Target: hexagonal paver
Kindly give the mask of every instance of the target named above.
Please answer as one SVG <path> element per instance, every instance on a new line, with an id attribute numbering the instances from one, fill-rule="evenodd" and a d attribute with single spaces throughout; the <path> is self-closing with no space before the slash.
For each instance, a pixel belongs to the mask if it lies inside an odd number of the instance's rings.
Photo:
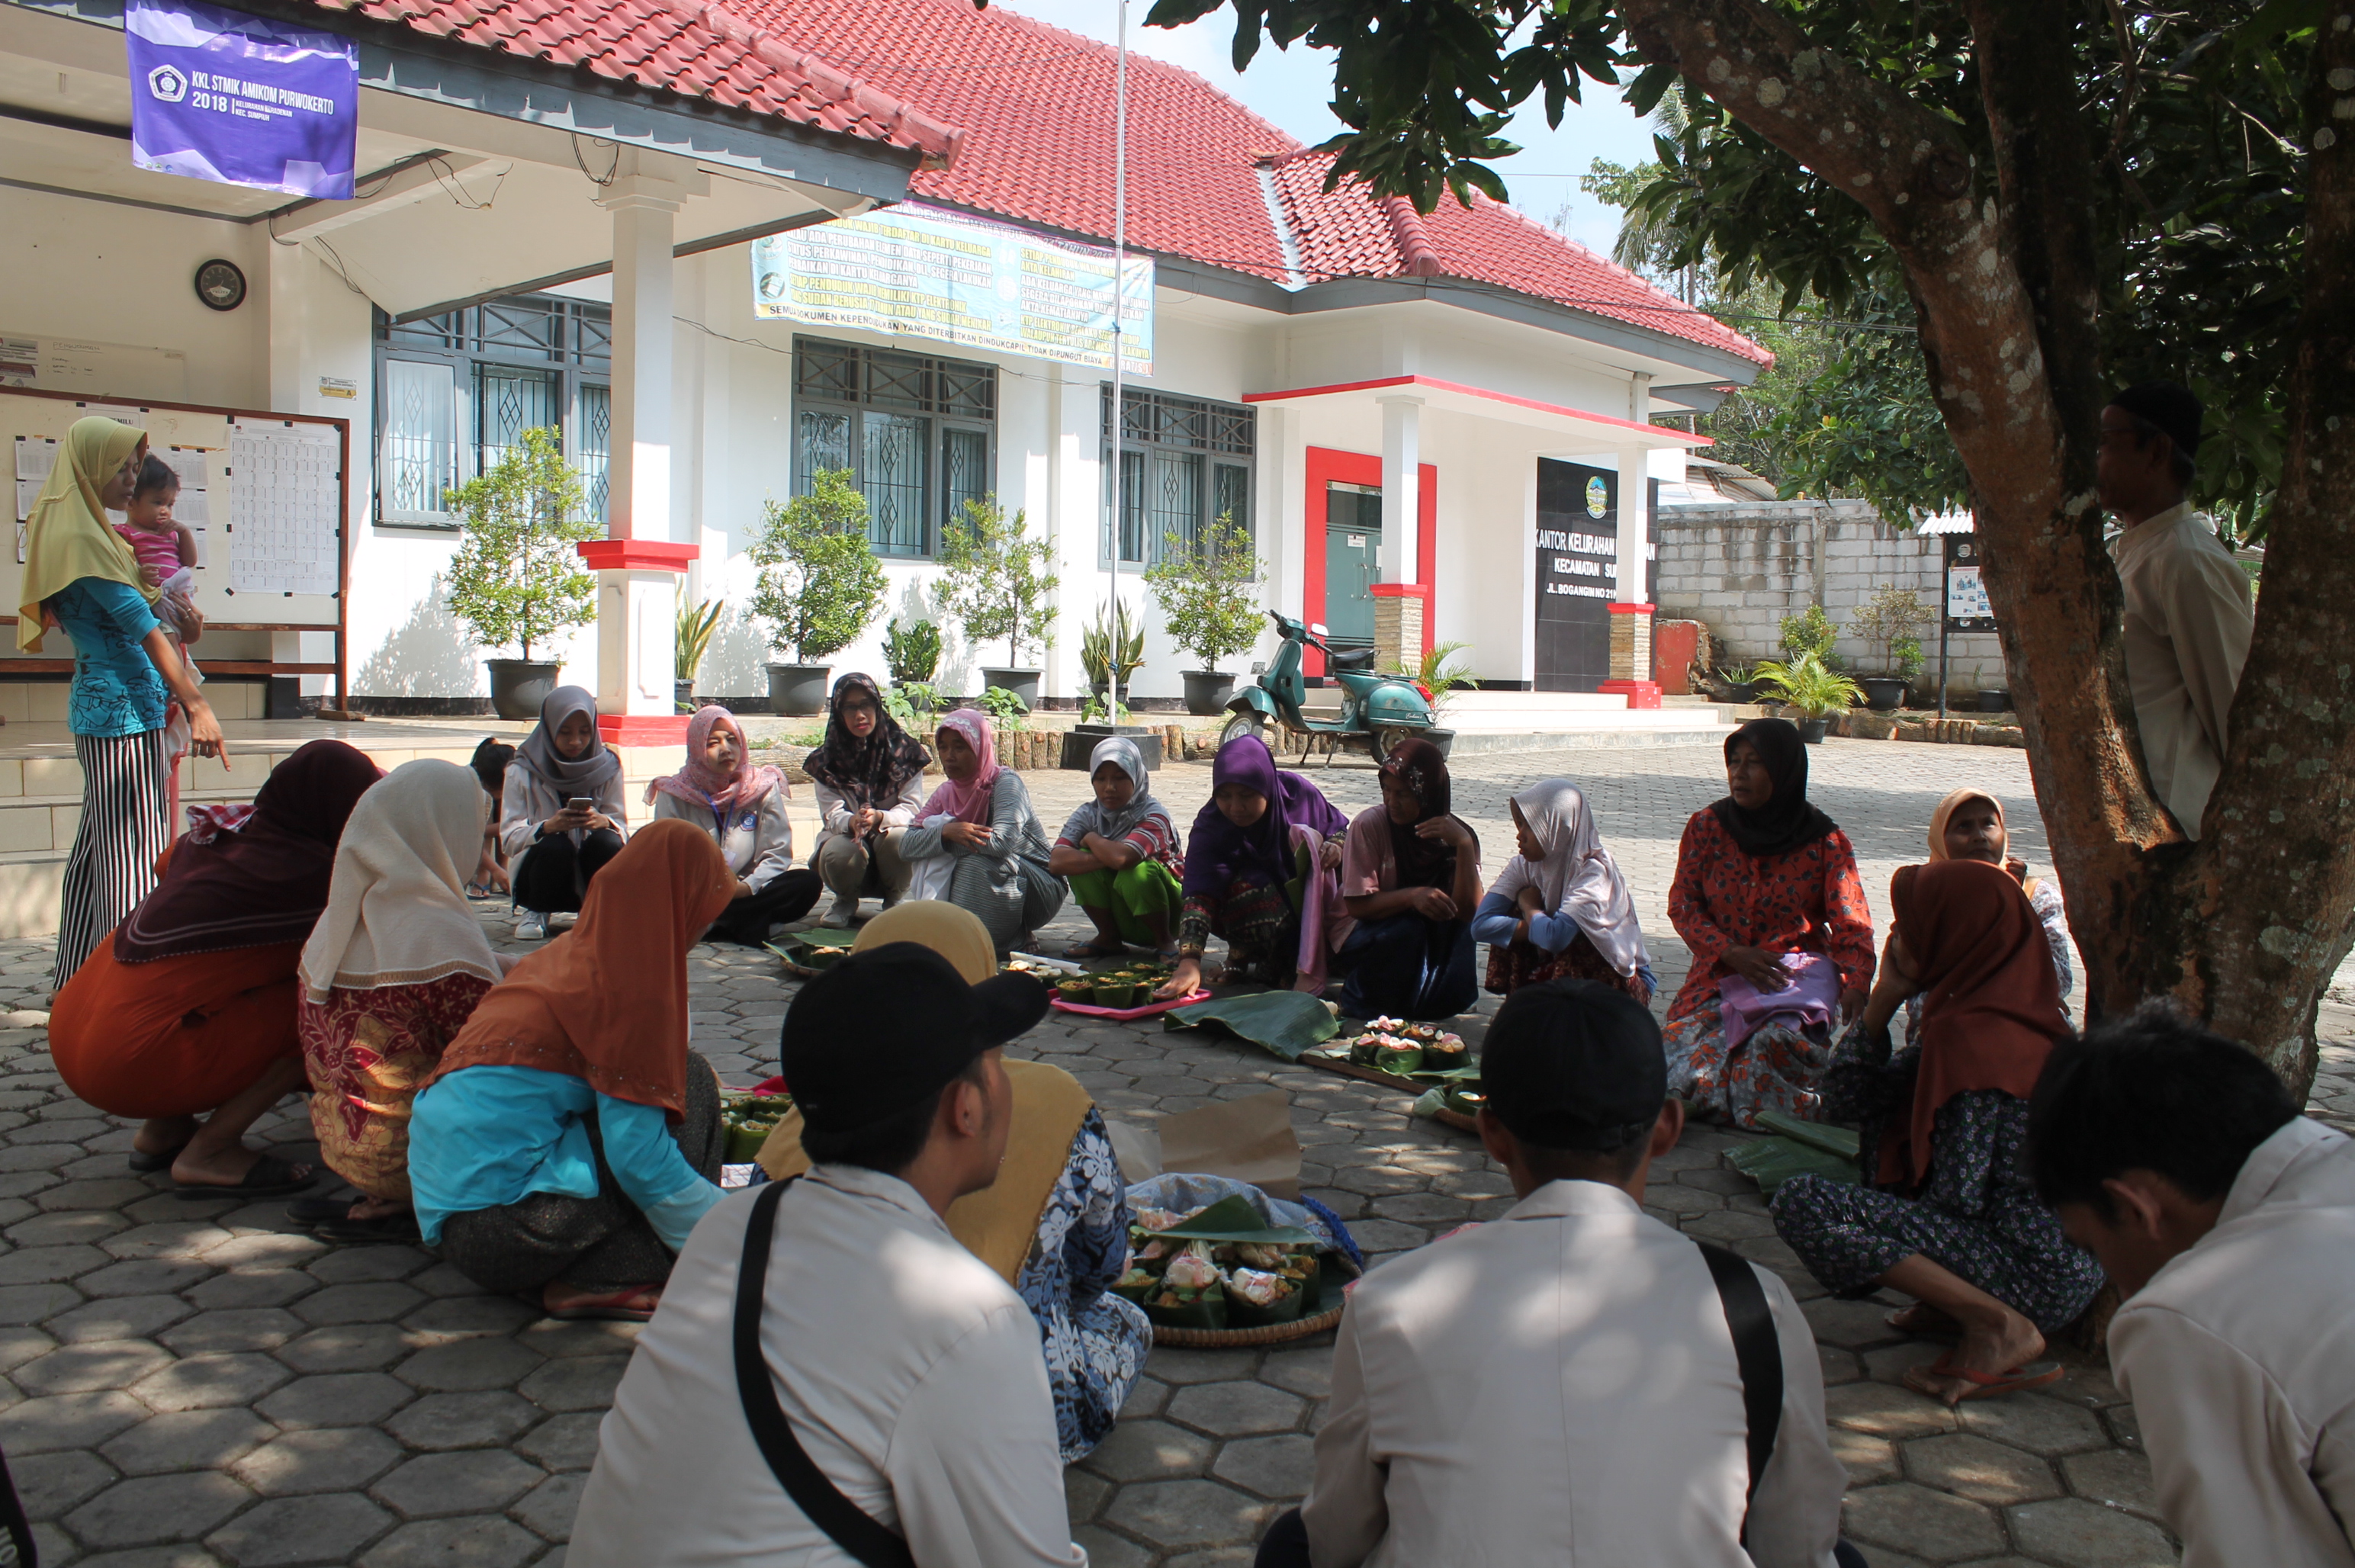
<path id="1" fill-rule="evenodd" d="M 513 1392 L 496 1391 L 427 1394 L 400 1412 L 388 1424 L 388 1429 L 410 1447 L 432 1451 L 453 1450 L 507 1445 L 542 1417 L 541 1410 Z"/>
<path id="2" fill-rule="evenodd" d="M 1953 1409 L 1906 1388 L 1862 1381 L 1826 1389 L 1826 1410 L 1828 1422 L 1879 1436 L 1902 1440 L 1955 1431 L 1960 1424 Z"/>
<path id="3" fill-rule="evenodd" d="M 155 1258 L 117 1262 L 76 1278 L 76 1287 L 91 1296 L 134 1296 L 174 1293 L 188 1289 L 212 1275 L 216 1271 L 209 1264 Z"/>
<path id="4" fill-rule="evenodd" d="M 2004 1506 L 2063 1495 L 2050 1464 L 2033 1455 L 1966 1433 L 1906 1442 L 1902 1450 L 1905 1474 L 1913 1480 L 1975 1501 Z"/>
<path id="5" fill-rule="evenodd" d="M 2173 1568 L 2179 1558 L 2164 1531 L 2152 1523 L 2080 1499 L 2067 1498 L 2022 1505 L 2005 1511 L 2019 1548 L 2033 1556 L 2071 1568 Z"/>
<path id="6" fill-rule="evenodd" d="M 21 1248 L 0 1258 L 0 1285 L 11 1285 L 63 1282 L 106 1265 L 112 1260 L 91 1244 L 73 1244 Z"/>
<path id="7" fill-rule="evenodd" d="M 376 1484 L 370 1494 L 406 1518 L 418 1519 L 494 1512 L 504 1509 L 539 1483 L 546 1472 L 512 1454 L 496 1449 L 428 1455 L 409 1460 Z"/>
<path id="8" fill-rule="evenodd" d="M 120 1478 L 112 1467 L 92 1453 L 79 1450 L 25 1456 L 11 1465 L 11 1477 L 29 1520 L 55 1520 L 99 1493 Z"/>
<path id="9" fill-rule="evenodd" d="M 304 1297 L 291 1309 L 304 1321 L 316 1325 L 396 1321 L 422 1304 L 426 1297 L 414 1289 L 397 1281 L 327 1285 Z"/>
<path id="10" fill-rule="evenodd" d="M 258 1413 L 287 1428 L 377 1424 L 413 1397 L 413 1391 L 407 1385 L 381 1373 L 340 1373 L 299 1378 L 276 1391 L 255 1407 Z"/>
<path id="11" fill-rule="evenodd" d="M 1964 1429 L 2030 1452 L 2049 1456 L 2099 1448 L 2108 1445 L 2100 1418 L 2091 1411 L 2029 1392 L 2001 1399 L 1967 1402 L 1957 1409 Z"/>
<path id="12" fill-rule="evenodd" d="M 462 1392 L 512 1387 L 540 1365 L 538 1354 L 507 1338 L 480 1338 L 433 1346 L 413 1354 L 393 1370 L 396 1376 L 420 1389 L 431 1392 Z"/>
<path id="13" fill-rule="evenodd" d="M 99 1243 L 102 1250 L 116 1259 L 154 1258 L 189 1261 L 232 1239 L 230 1232 L 208 1221 L 157 1221 L 121 1231 Z"/>
<path id="14" fill-rule="evenodd" d="M 59 1341 L 50 1332 L 27 1326 L 0 1328 L 0 1372 L 5 1372 L 53 1349 Z"/>
<path id="15" fill-rule="evenodd" d="M 215 1472 L 135 1477 L 121 1481 L 65 1517 L 64 1523 L 85 1546 L 97 1549 L 146 1546 L 207 1534 L 252 1500 L 252 1494 L 234 1481 Z"/>
<path id="16" fill-rule="evenodd" d="M 1214 1440 L 1157 1420 L 1128 1420 L 1121 1422 L 1082 1462 L 1090 1470 L 1120 1483 L 1156 1480 L 1202 1474 L 1218 1448 Z"/>
<path id="17" fill-rule="evenodd" d="M 1166 1384 L 1184 1384 L 1230 1381 L 1252 1376 L 1262 1353 L 1248 1349 L 1196 1350 L 1158 1348 L 1149 1352 L 1145 1371 Z"/>
<path id="18" fill-rule="evenodd" d="M 1978 1504 L 1906 1481 L 1850 1491 L 1846 1499 L 1843 1516 L 1845 1531 L 1863 1542 L 1904 1551 L 1936 1563 L 1951 1563 L 2000 1552 L 2008 1542 L 1994 1512 Z"/>
<path id="19" fill-rule="evenodd" d="M 188 1317 L 194 1309 L 175 1295 L 119 1296 L 91 1302 L 48 1320 L 45 1327 L 61 1341 L 152 1339 L 166 1328 Z"/>
<path id="20" fill-rule="evenodd" d="M 1201 1478 L 1134 1484 L 1121 1488 L 1105 1511 L 1105 1521 L 1170 1548 L 1255 1541 L 1280 1507 L 1219 1483 Z"/>
<path id="21" fill-rule="evenodd" d="M 336 1247 L 305 1264 L 306 1271 L 324 1285 L 402 1280 L 431 1266 L 436 1260 L 417 1247 L 403 1245 Z"/>
<path id="22" fill-rule="evenodd" d="M 368 1427 L 338 1427 L 287 1431 L 229 1466 L 229 1473 L 264 1497 L 284 1497 L 359 1491 L 402 1459 L 401 1445 L 381 1431 Z"/>
<path id="23" fill-rule="evenodd" d="M 1241 1439 L 1225 1444 L 1210 1472 L 1217 1477 L 1264 1498 L 1291 1501 L 1305 1495 L 1314 1474 L 1314 1439 L 1305 1434 L 1285 1435 Z"/>
<path id="24" fill-rule="evenodd" d="M 644 1324 L 591 1320 L 566 1321 L 544 1317 L 525 1327 L 517 1335 L 518 1341 L 549 1358 L 574 1358 L 631 1353 Z"/>
<path id="25" fill-rule="evenodd" d="M 393 1515 L 354 1492 L 265 1501 L 243 1514 L 208 1538 L 206 1543 L 242 1568 L 290 1568 L 293 1564 L 349 1563 L 365 1545 L 397 1526 Z"/>
<path id="26" fill-rule="evenodd" d="M 532 1459 L 552 1471 L 585 1470 L 592 1465 L 597 1453 L 602 1413 L 576 1413 L 551 1416 L 513 1445 L 514 1451 Z"/>
<path id="27" fill-rule="evenodd" d="M 317 1282 L 300 1271 L 279 1269 L 218 1275 L 184 1293 L 184 1298 L 201 1310 L 229 1310 L 281 1307 L 318 1291 Z"/>
<path id="28" fill-rule="evenodd" d="M 63 1394 L 125 1387 L 151 1372 L 174 1363 L 169 1353 L 152 1344 L 133 1340 L 69 1344 L 16 1368 L 10 1379 L 28 1395 Z"/>
<path id="29" fill-rule="evenodd" d="M 241 1409 L 206 1409 L 155 1415 L 108 1441 L 99 1451 L 126 1475 L 147 1475 L 222 1467 L 272 1438 L 276 1428 Z"/>
<path id="30" fill-rule="evenodd" d="M 434 1299 L 400 1320 L 403 1328 L 416 1333 L 452 1336 L 511 1334 L 546 1317 L 541 1310 L 511 1296 L 472 1295 Z"/>
<path id="31" fill-rule="evenodd" d="M 145 1418 L 150 1413 L 146 1406 L 119 1390 L 109 1390 L 25 1400 L 0 1413 L 0 1449 L 12 1458 L 20 1455 L 95 1446 Z"/>
<path id="32" fill-rule="evenodd" d="M 22 1249 L 70 1244 L 92 1244 L 126 1228 L 127 1221 L 118 1214 L 102 1211 L 70 1211 L 37 1214 L 7 1227 L 6 1239 L 12 1246 Z"/>
<path id="33" fill-rule="evenodd" d="M 588 1477 L 578 1472 L 549 1477 L 507 1510 L 510 1516 L 547 1540 L 558 1542 L 567 1541 Z"/>
<path id="34" fill-rule="evenodd" d="M 2071 1491 L 2094 1502 L 2155 1520 L 2161 1520 L 2150 1466 L 2146 1456 L 2112 1448 L 2095 1452 L 2066 1456 L 2059 1464 Z"/>
<path id="35" fill-rule="evenodd" d="M 187 1357 L 133 1384 L 132 1392 L 153 1408 L 162 1411 L 249 1405 L 290 1380 L 293 1374 L 272 1357 L 257 1352 L 223 1352 Z"/>
<path id="36" fill-rule="evenodd" d="M 386 1371 L 410 1355 L 417 1347 L 408 1330 L 389 1322 L 337 1325 L 313 1329 L 275 1349 L 275 1358 L 302 1373 Z"/>
<path id="37" fill-rule="evenodd" d="M 627 1357 L 614 1356 L 599 1358 L 572 1358 L 549 1361 L 523 1381 L 517 1391 L 550 1412 L 601 1410 L 611 1404 L 614 1390 L 627 1366 Z"/>
<path id="38" fill-rule="evenodd" d="M 301 1321 L 279 1307 L 251 1307 L 199 1312 L 173 1325 L 158 1336 L 161 1342 L 183 1356 L 217 1352 L 269 1350 L 287 1342 L 304 1329 Z"/>
<path id="39" fill-rule="evenodd" d="M 312 1235 L 270 1231 L 233 1235 L 230 1239 L 213 1247 L 205 1253 L 205 1261 L 222 1268 L 232 1268 L 253 1273 L 293 1272 L 314 1261 L 327 1250 L 326 1244 Z M 302 1287 L 306 1290 L 314 1287 L 318 1281 L 306 1275 Z"/>
<path id="40" fill-rule="evenodd" d="M 1169 1418 L 1222 1437 L 1290 1430 L 1299 1424 L 1305 1406 L 1298 1397 L 1252 1381 L 1198 1385 L 1178 1391 L 1167 1409 Z"/>
<path id="41" fill-rule="evenodd" d="M 480 1517 L 424 1520 L 402 1526 L 357 1559 L 358 1568 L 521 1568 L 546 1551 L 546 1543 L 524 1527 L 502 1517 Z"/>

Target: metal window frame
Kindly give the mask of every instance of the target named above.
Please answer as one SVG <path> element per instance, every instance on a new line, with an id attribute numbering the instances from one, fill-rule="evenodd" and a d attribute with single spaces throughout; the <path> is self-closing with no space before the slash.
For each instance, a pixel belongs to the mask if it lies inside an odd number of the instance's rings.
<path id="1" fill-rule="evenodd" d="M 808 494 L 809 475 L 803 470 L 800 418 L 804 411 L 836 411 L 848 416 L 847 456 L 855 482 L 864 488 L 866 463 L 863 414 L 869 411 L 923 419 L 927 422 L 925 490 L 920 511 L 923 534 L 916 550 L 885 549 L 869 528 L 869 541 L 881 559 L 906 561 L 936 560 L 943 531 L 952 522 L 946 480 L 948 432 L 953 430 L 978 432 L 985 437 L 984 473 L 994 480 L 998 462 L 999 366 L 986 361 L 970 361 L 910 348 L 860 345 L 798 333 L 794 336 L 791 403 L 791 494 L 796 496 Z M 854 390 L 847 397 L 805 389 L 804 357 L 812 353 L 844 357 L 853 367 Z M 877 395 L 877 367 L 905 371 L 918 379 L 913 395 Z M 960 377 L 961 389 L 980 389 L 977 400 L 953 395 L 941 384 L 943 376 Z M 997 486 L 992 482 L 981 494 L 996 495 Z M 975 401 L 986 405 L 984 412 L 971 411 Z"/>
<path id="2" fill-rule="evenodd" d="M 1153 451 L 1199 453 L 1204 461 L 1194 528 L 1197 536 L 1216 517 L 1217 470 L 1223 466 L 1243 470 L 1243 496 L 1255 507 L 1242 525 L 1256 547 L 1256 411 L 1252 407 L 1132 387 L 1124 388 L 1121 452 L 1138 455 L 1143 477 L 1150 482 Z M 1112 394 L 1109 381 L 1100 383 L 1099 463 L 1102 475 L 1096 564 L 1099 571 L 1110 571 L 1119 522 L 1112 517 Z M 1142 557 L 1121 556 L 1120 568 L 1143 570 L 1165 559 L 1165 543 L 1150 527 L 1150 507 L 1145 507 L 1148 536 Z M 1174 430 L 1183 432 L 1190 425 L 1195 432 L 1191 439 L 1167 440 L 1164 434 Z M 1131 492 L 1124 485 L 1124 501 Z"/>

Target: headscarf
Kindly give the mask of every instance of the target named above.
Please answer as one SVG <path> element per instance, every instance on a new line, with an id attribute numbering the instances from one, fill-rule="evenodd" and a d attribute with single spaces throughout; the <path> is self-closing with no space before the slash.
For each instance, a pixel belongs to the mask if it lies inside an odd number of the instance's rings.
<path id="1" fill-rule="evenodd" d="M 1914 1038 L 1922 1045 L 1909 1121 L 1883 1133 L 1878 1179 L 1885 1185 L 1916 1186 L 1929 1171 L 1936 1112 L 1957 1093 L 1993 1088 L 2024 1100 L 2030 1095 L 2052 1047 L 2070 1033 L 2046 937 L 2020 886 L 1997 867 L 1953 859 L 1899 869 L 1891 883 L 1891 902 L 1924 998 Z"/>
<path id="2" fill-rule="evenodd" d="M 1328 839 L 1347 832 L 1348 822 L 1312 783 L 1296 773 L 1279 771 L 1266 744 L 1255 736 L 1241 735 L 1221 746 L 1213 762 L 1213 798 L 1199 809 L 1192 831 L 1183 891 L 1220 898 L 1239 878 L 1255 885 L 1284 886 L 1295 873 L 1291 828 L 1304 827 Z M 1217 806 L 1216 789 L 1236 784 L 1265 797 L 1268 808 L 1250 828 L 1237 827 Z"/>
<path id="3" fill-rule="evenodd" d="M 1003 1064 L 1012 1089 L 1012 1115 L 1006 1156 L 991 1186 L 955 1200 L 943 1217 L 953 1235 L 1009 1283 L 1014 1282 L 1038 1238 L 1039 1227 L 1093 1101 L 1067 1071 L 1043 1062 L 1007 1060 Z M 853 946 L 854 954 L 900 941 L 922 945 L 948 959 L 969 986 L 991 978 L 998 969 L 991 939 L 983 922 L 964 908 L 936 900 L 900 903 L 866 924 Z M 774 1180 L 805 1172 L 811 1163 L 801 1146 L 802 1118 L 796 1110 L 788 1112 L 764 1143 L 757 1160 Z"/>
<path id="4" fill-rule="evenodd" d="M 1549 779 L 1533 785 L 1510 799 L 1546 853 L 1535 863 L 1518 854 L 1508 861 L 1492 891 L 1513 901 L 1524 887 L 1535 887 L 1547 912 L 1571 916 L 1606 964 L 1622 976 L 1632 976 L 1649 960 L 1629 888 L 1613 856 L 1602 843 L 1583 795 L 1569 780 Z"/>
<path id="5" fill-rule="evenodd" d="M 1444 757 L 1433 744 L 1416 737 L 1399 743 L 1380 764 L 1380 771 L 1415 797 L 1422 809 L 1416 824 L 1401 827 L 1393 820 L 1388 822 L 1393 860 L 1400 889 L 1452 887 L 1456 870 L 1456 850 L 1444 840 L 1423 837 L 1417 830 L 1423 824 L 1452 816 L 1452 785 Z"/>
<path id="6" fill-rule="evenodd" d="M 1934 810 L 1928 832 L 1929 859 L 1934 862 L 1951 859 L 1945 842 L 1946 830 L 1954 814 L 1970 801 L 1984 800 L 1993 807 L 1999 827 L 2005 827 L 2008 845 L 2008 827 L 2003 805 L 1999 798 L 1982 789 L 1966 788 L 1954 791 L 1943 799 Z M 2007 858 L 2002 866 L 2032 899 L 2037 889 L 2038 880 L 2028 877 L 2026 862 L 2015 858 Z"/>
<path id="7" fill-rule="evenodd" d="M 921 775 L 931 758 L 922 744 L 908 734 L 883 705 L 880 690 L 870 676 L 852 671 L 836 679 L 824 739 L 806 757 L 803 768 L 811 779 L 837 792 L 852 812 L 867 808 L 887 810 L 895 805 L 909 781 Z M 877 725 L 864 740 L 853 735 L 842 720 L 843 696 L 851 689 L 864 691 L 874 703 Z"/>
<path id="8" fill-rule="evenodd" d="M 186 837 L 175 845 L 160 882 L 118 927 L 113 940 L 116 961 L 132 965 L 181 955 L 304 942 L 328 901 L 337 842 L 360 797 L 384 775 L 366 755 L 339 741 L 309 741 L 282 762 L 257 792 L 252 815 L 235 831 L 217 833 L 208 843 Z"/>
<path id="9" fill-rule="evenodd" d="M 1725 754 L 1730 763 L 1734 744 L 1747 741 L 1757 752 L 1774 784 L 1773 795 L 1765 805 L 1753 810 L 1739 806 L 1729 795 L 1710 806 L 1743 854 L 1755 858 L 1777 856 L 1801 848 L 1837 831 L 1836 823 L 1806 799 L 1808 767 L 1806 748 L 1796 727 L 1782 718 L 1764 718 L 1745 722 L 1725 740 Z"/>
<path id="10" fill-rule="evenodd" d="M 769 764 L 756 767 L 750 763 L 748 741 L 738 720 L 725 707 L 706 704 L 691 718 L 687 732 L 685 766 L 678 773 L 655 779 L 645 789 L 645 801 L 651 805 L 658 791 L 726 815 L 757 806 L 785 782 L 781 770 Z M 734 737 L 739 753 L 736 767 L 722 774 L 704 762 L 704 750 L 714 729 L 723 727 Z"/>
<path id="11" fill-rule="evenodd" d="M 1092 787 L 1095 773 L 1107 763 L 1117 765 L 1132 781 L 1133 792 L 1127 804 L 1116 811 L 1106 810 L 1092 794 L 1068 818 L 1060 837 L 1075 846 L 1090 832 L 1115 843 L 1156 814 L 1167 821 L 1167 809 L 1151 795 L 1149 775 L 1139 746 L 1127 737 L 1113 736 L 1099 742 L 1091 753 L 1088 771 Z"/>
<path id="12" fill-rule="evenodd" d="M 27 514 L 16 631 L 19 652 L 40 652 L 44 632 L 42 604 L 77 581 L 92 578 L 120 582 L 138 590 L 152 604 L 161 592 L 142 581 L 135 553 L 107 520 L 100 488 L 147 439 L 146 432 L 111 419 L 93 417 L 78 420 L 69 430 L 49 475 Z"/>
<path id="13" fill-rule="evenodd" d="M 972 780 L 963 783 L 946 778 L 925 802 L 919 814 L 920 819 L 942 814 L 973 824 L 985 824 L 990 821 L 993 786 L 1001 769 L 996 758 L 993 731 L 986 716 L 975 709 L 960 709 L 943 717 L 937 729 L 954 730 L 964 738 L 978 758 L 978 767 Z"/>
<path id="14" fill-rule="evenodd" d="M 442 760 L 420 759 L 401 764 L 359 799 L 336 847 L 328 902 L 303 952 L 300 972 L 308 998 L 323 1002 L 331 988 L 361 989 L 424 984 L 463 972 L 496 985 L 502 975 L 495 952 L 465 900 L 463 884 L 478 861 L 489 800 L 471 769 Z"/>
<path id="15" fill-rule="evenodd" d="M 605 1096 L 663 1108 L 674 1125 L 683 1118 L 689 1025 L 687 951 L 735 897 L 736 879 L 710 835 L 684 820 L 658 819 L 633 836 L 591 880 L 575 926 L 517 965 L 480 1004 L 445 1051 L 433 1081 L 465 1067 L 518 1065 L 579 1077 Z"/>
<path id="16" fill-rule="evenodd" d="M 617 754 L 605 745 L 594 724 L 599 713 L 592 695 L 579 686 L 563 686 L 553 689 L 543 701 L 538 724 L 517 749 L 514 765 L 519 765 L 562 799 L 576 795 L 601 796 L 605 786 L 622 776 L 622 763 Z M 565 760 L 554 745 L 556 732 L 573 716 L 585 713 L 592 721 L 589 746 L 578 759 Z"/>

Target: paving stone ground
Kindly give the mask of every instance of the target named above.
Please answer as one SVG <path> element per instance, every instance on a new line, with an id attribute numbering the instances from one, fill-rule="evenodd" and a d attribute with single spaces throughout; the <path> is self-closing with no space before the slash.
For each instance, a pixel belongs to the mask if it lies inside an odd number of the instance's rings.
<path id="1" fill-rule="evenodd" d="M 501 1568 L 560 1564 L 576 1501 L 635 1332 L 625 1326 L 552 1323 L 516 1298 L 487 1296 L 424 1251 L 410 1247 L 334 1248 L 290 1230 L 281 1202 L 184 1201 L 124 1166 L 131 1127 L 71 1097 L 52 1070 L 41 1025 L 48 944 L 0 943 L 0 1437 L 50 1563 L 94 1568 L 297 1568 L 305 1564 Z M 1847 1527 L 1878 1568 L 1954 1563 L 2134 1568 L 2179 1561 L 2156 1512 L 2133 1414 L 2095 1360 L 2051 1391 L 1947 1410 L 1902 1388 L 1902 1371 L 1931 1352 L 1885 1328 L 1886 1303 L 1831 1300 L 1776 1239 L 1753 1186 L 1721 1159 L 1734 1135 L 1698 1127 L 1654 1171 L 1650 1211 L 1778 1269 L 1801 1298 L 1819 1340 L 1835 1445 L 1851 1472 Z M 1255 1351 L 1157 1350 L 1112 1437 L 1065 1477 L 1074 1532 L 1103 1568 L 1245 1565 L 1259 1530 L 1305 1491 L 1329 1370 L 1331 1338 Z M 1275 1086 L 1291 1093 L 1306 1189 L 1344 1215 L 1375 1262 L 1510 1206 L 1507 1185 L 1470 1137 L 1409 1117 L 1404 1097 L 1191 1035 L 1055 1017 L 1017 1048 L 1072 1070 L 1112 1116 L 1143 1121 Z M 1505 798 L 1529 781 L 1559 773 L 1584 784 L 1632 883 L 1667 994 L 1687 967 L 1664 913 L 1682 822 L 1722 788 L 1713 746 L 1475 757 L 1456 770 L 1458 806 L 1481 834 L 1491 874 L 1511 850 Z M 1816 797 L 1854 837 L 1877 909 L 1894 866 L 1918 858 L 1930 805 L 1964 779 L 2004 795 L 2019 853 L 2046 860 L 2021 752 L 1835 740 L 1816 753 Z M 767 1076 L 791 988 L 765 955 L 704 947 L 693 958 L 696 1042 L 730 1084 Z M 2342 987 L 2324 1008 L 2325 1062 L 2314 1108 L 2337 1121 L 2355 1115 L 2355 999 Z M 290 1102 L 257 1129 L 283 1156 L 316 1157 L 301 1103 Z M 1208 792 L 1207 766 L 1165 768 L 1156 789 L 1186 818 Z M 1369 769 L 1312 770 L 1346 811 L 1378 798 Z M 1050 827 L 1081 797 L 1081 774 L 1030 778 Z M 507 944 L 505 912 L 484 908 L 485 922 Z M 1079 933 L 1073 911 L 1042 942 Z"/>

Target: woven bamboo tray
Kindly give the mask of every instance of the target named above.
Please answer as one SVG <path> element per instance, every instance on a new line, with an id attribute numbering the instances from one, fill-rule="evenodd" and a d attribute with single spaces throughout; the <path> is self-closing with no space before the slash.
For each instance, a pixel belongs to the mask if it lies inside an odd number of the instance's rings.
<path id="1" fill-rule="evenodd" d="M 1418 1098 L 1431 1088 L 1431 1084 L 1392 1074 L 1379 1069 L 1342 1060 L 1311 1054 L 1301 1059 L 1316 1069 L 1355 1079 L 1392 1088 Z M 1477 1135 L 1477 1123 L 1472 1116 L 1444 1106 L 1434 1113 L 1433 1119 L 1451 1128 Z"/>
<path id="2" fill-rule="evenodd" d="M 1153 1326 L 1154 1345 L 1173 1348 L 1248 1348 L 1287 1342 L 1310 1337 L 1337 1327 L 1346 1305 L 1346 1299 L 1327 1309 L 1290 1323 L 1223 1329 L 1201 1329 Z M 1327 1254 L 1329 1266 L 1354 1280 L 1360 1272 L 1338 1253 Z"/>

